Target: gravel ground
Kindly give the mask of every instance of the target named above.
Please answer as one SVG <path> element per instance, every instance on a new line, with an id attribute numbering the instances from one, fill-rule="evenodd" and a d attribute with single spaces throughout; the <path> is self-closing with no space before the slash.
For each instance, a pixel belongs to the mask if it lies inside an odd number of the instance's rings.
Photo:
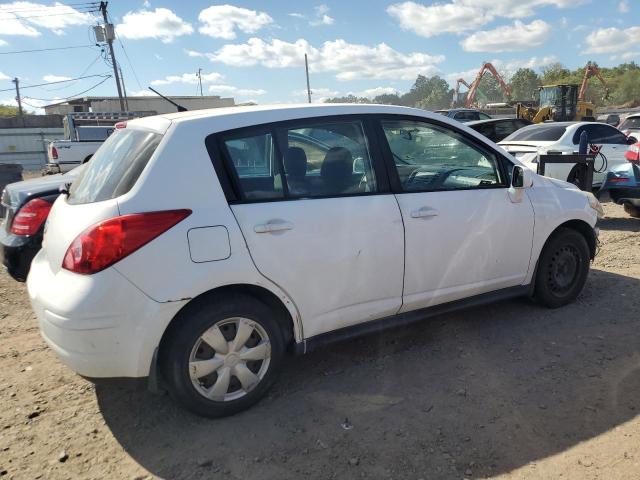
<path id="1" fill-rule="evenodd" d="M 151 395 L 138 381 L 111 381 L 91 384 L 63 366 L 41 340 L 23 285 L 0 273 L 0 477 L 20 479 L 143 479 L 147 478 L 206 479 L 370 478 L 375 479 L 549 478 L 588 479 L 627 479 L 640 477 L 640 335 L 638 309 L 640 305 L 640 220 L 629 218 L 620 207 L 608 203 L 601 227 L 602 250 L 595 261 L 586 287 L 576 303 L 558 310 L 546 310 L 522 298 L 432 319 L 408 328 L 394 330 L 326 348 L 290 362 L 270 395 L 249 411 L 221 420 L 203 420 L 180 409 L 166 396 Z"/>

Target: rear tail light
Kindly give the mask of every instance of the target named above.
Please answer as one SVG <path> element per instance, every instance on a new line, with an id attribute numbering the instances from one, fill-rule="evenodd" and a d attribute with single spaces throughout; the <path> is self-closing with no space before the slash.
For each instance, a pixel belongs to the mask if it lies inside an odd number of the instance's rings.
<path id="1" fill-rule="evenodd" d="M 51 156 L 53 160 L 57 160 L 58 158 L 58 153 L 56 148 L 54 147 L 56 146 L 52 146 L 51 149 Z"/>
<path id="2" fill-rule="evenodd" d="M 14 217 L 12 223 L 10 231 L 14 234 L 19 235 L 33 235 L 37 233 L 44 222 L 47 218 L 52 205 L 52 204 L 42 199 L 34 199 L 25 204 Z"/>
<path id="3" fill-rule="evenodd" d="M 92 274 L 101 271 L 119 261 L 137 250 L 174 226 L 192 213 L 192 210 L 178 210 L 164 211 L 125 215 L 106 220 L 90 227 L 77 236 L 69 247 L 64 257 L 62 267 L 73 272 L 83 274 Z"/>
<path id="4" fill-rule="evenodd" d="M 633 162 L 639 162 L 640 160 L 640 143 L 630 146 L 625 154 L 625 157 L 628 161 Z"/>

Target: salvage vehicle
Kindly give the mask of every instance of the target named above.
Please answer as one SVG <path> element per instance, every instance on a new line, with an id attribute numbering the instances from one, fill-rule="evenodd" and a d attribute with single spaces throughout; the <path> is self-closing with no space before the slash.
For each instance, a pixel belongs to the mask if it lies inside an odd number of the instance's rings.
<path id="1" fill-rule="evenodd" d="M 578 152 L 581 133 L 586 131 L 588 141 L 593 152 L 598 152 L 594 165 L 593 186 L 597 188 L 603 183 L 609 168 L 626 163 L 625 155 L 629 145 L 636 142 L 635 138 L 628 138 L 616 128 L 601 122 L 548 122 L 525 127 L 515 132 L 499 143 L 504 148 L 515 156 L 532 170 L 537 171 L 538 155 L 543 154 L 572 154 Z M 546 165 L 545 176 L 568 181 L 574 183 L 577 170 L 576 164 L 566 163 L 555 163 Z"/>
<path id="2" fill-rule="evenodd" d="M 458 121 L 463 123 L 471 121 L 482 120 L 487 120 L 492 118 L 492 117 L 484 113 L 474 109 L 464 108 L 453 108 L 455 109 L 439 110 L 434 112 L 454 119 Z"/>
<path id="3" fill-rule="evenodd" d="M 611 200 L 618 204 L 621 204 L 629 215 L 635 218 L 640 218 L 640 142 L 630 146 L 626 154 L 627 163 L 611 168 L 599 193 L 600 197 L 604 192 L 608 192 Z"/>
<path id="4" fill-rule="evenodd" d="M 533 123 L 525 119 L 509 118 L 500 118 L 498 119 L 483 120 L 477 121 L 467 122 L 467 126 L 468 126 L 496 143 L 497 143 L 504 139 L 516 131 L 524 127 L 532 124 Z"/>
<path id="5" fill-rule="evenodd" d="M 640 113 L 628 115 L 619 126 L 619 130 L 624 134 L 628 136 L 635 136 L 636 138 L 640 138 Z"/>
<path id="6" fill-rule="evenodd" d="M 40 249 L 46 220 L 53 203 L 60 194 L 60 188 L 72 182 L 82 170 L 82 166 L 67 173 L 35 178 L 9 184 L 3 189 L 1 197 L 1 205 L 3 221 L 0 227 L 0 257 L 9 274 L 16 280 L 22 282 L 26 280 L 32 259 Z"/>
<path id="7" fill-rule="evenodd" d="M 530 295 L 546 307 L 557 308 L 574 301 L 584 286 L 597 243 L 596 223 L 601 207 L 594 196 L 568 183 L 539 176 L 474 130 L 441 115 L 399 106 L 322 104 L 225 108 L 163 115 L 130 121 L 112 134 L 64 195 L 59 196 L 50 212 L 42 248 L 33 260 L 27 283 L 28 291 L 44 339 L 64 363 L 85 377 L 148 377 L 151 389 L 166 388 L 175 400 L 197 414 L 213 417 L 234 414 L 257 402 L 274 382 L 288 352 L 302 354 L 328 343 L 411 323 L 439 313 L 501 299 Z"/>

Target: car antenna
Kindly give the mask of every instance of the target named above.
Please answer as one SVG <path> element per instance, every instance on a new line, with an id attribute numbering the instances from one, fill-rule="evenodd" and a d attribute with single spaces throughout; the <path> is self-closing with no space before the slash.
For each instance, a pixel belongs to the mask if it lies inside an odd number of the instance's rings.
<path id="1" fill-rule="evenodd" d="M 149 86 L 149 90 L 150 90 L 158 95 L 170 103 L 177 107 L 178 112 L 181 112 L 188 111 L 188 109 L 184 107 L 173 101 L 156 90 Z"/>

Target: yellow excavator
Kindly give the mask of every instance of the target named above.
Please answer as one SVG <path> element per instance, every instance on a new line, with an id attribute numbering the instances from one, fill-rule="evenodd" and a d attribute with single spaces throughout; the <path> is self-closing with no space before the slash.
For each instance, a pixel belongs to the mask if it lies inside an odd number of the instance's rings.
<path id="1" fill-rule="evenodd" d="M 527 106 L 520 103 L 516 105 L 516 116 L 530 121 L 534 123 L 540 123 L 546 121 L 582 121 L 595 120 L 595 107 L 593 103 L 583 100 L 590 77 L 596 76 L 605 87 L 605 100 L 609 95 L 609 90 L 597 66 L 589 62 L 586 66 L 582 84 L 563 84 L 543 86 L 539 87 L 539 104 L 538 108 Z"/>

